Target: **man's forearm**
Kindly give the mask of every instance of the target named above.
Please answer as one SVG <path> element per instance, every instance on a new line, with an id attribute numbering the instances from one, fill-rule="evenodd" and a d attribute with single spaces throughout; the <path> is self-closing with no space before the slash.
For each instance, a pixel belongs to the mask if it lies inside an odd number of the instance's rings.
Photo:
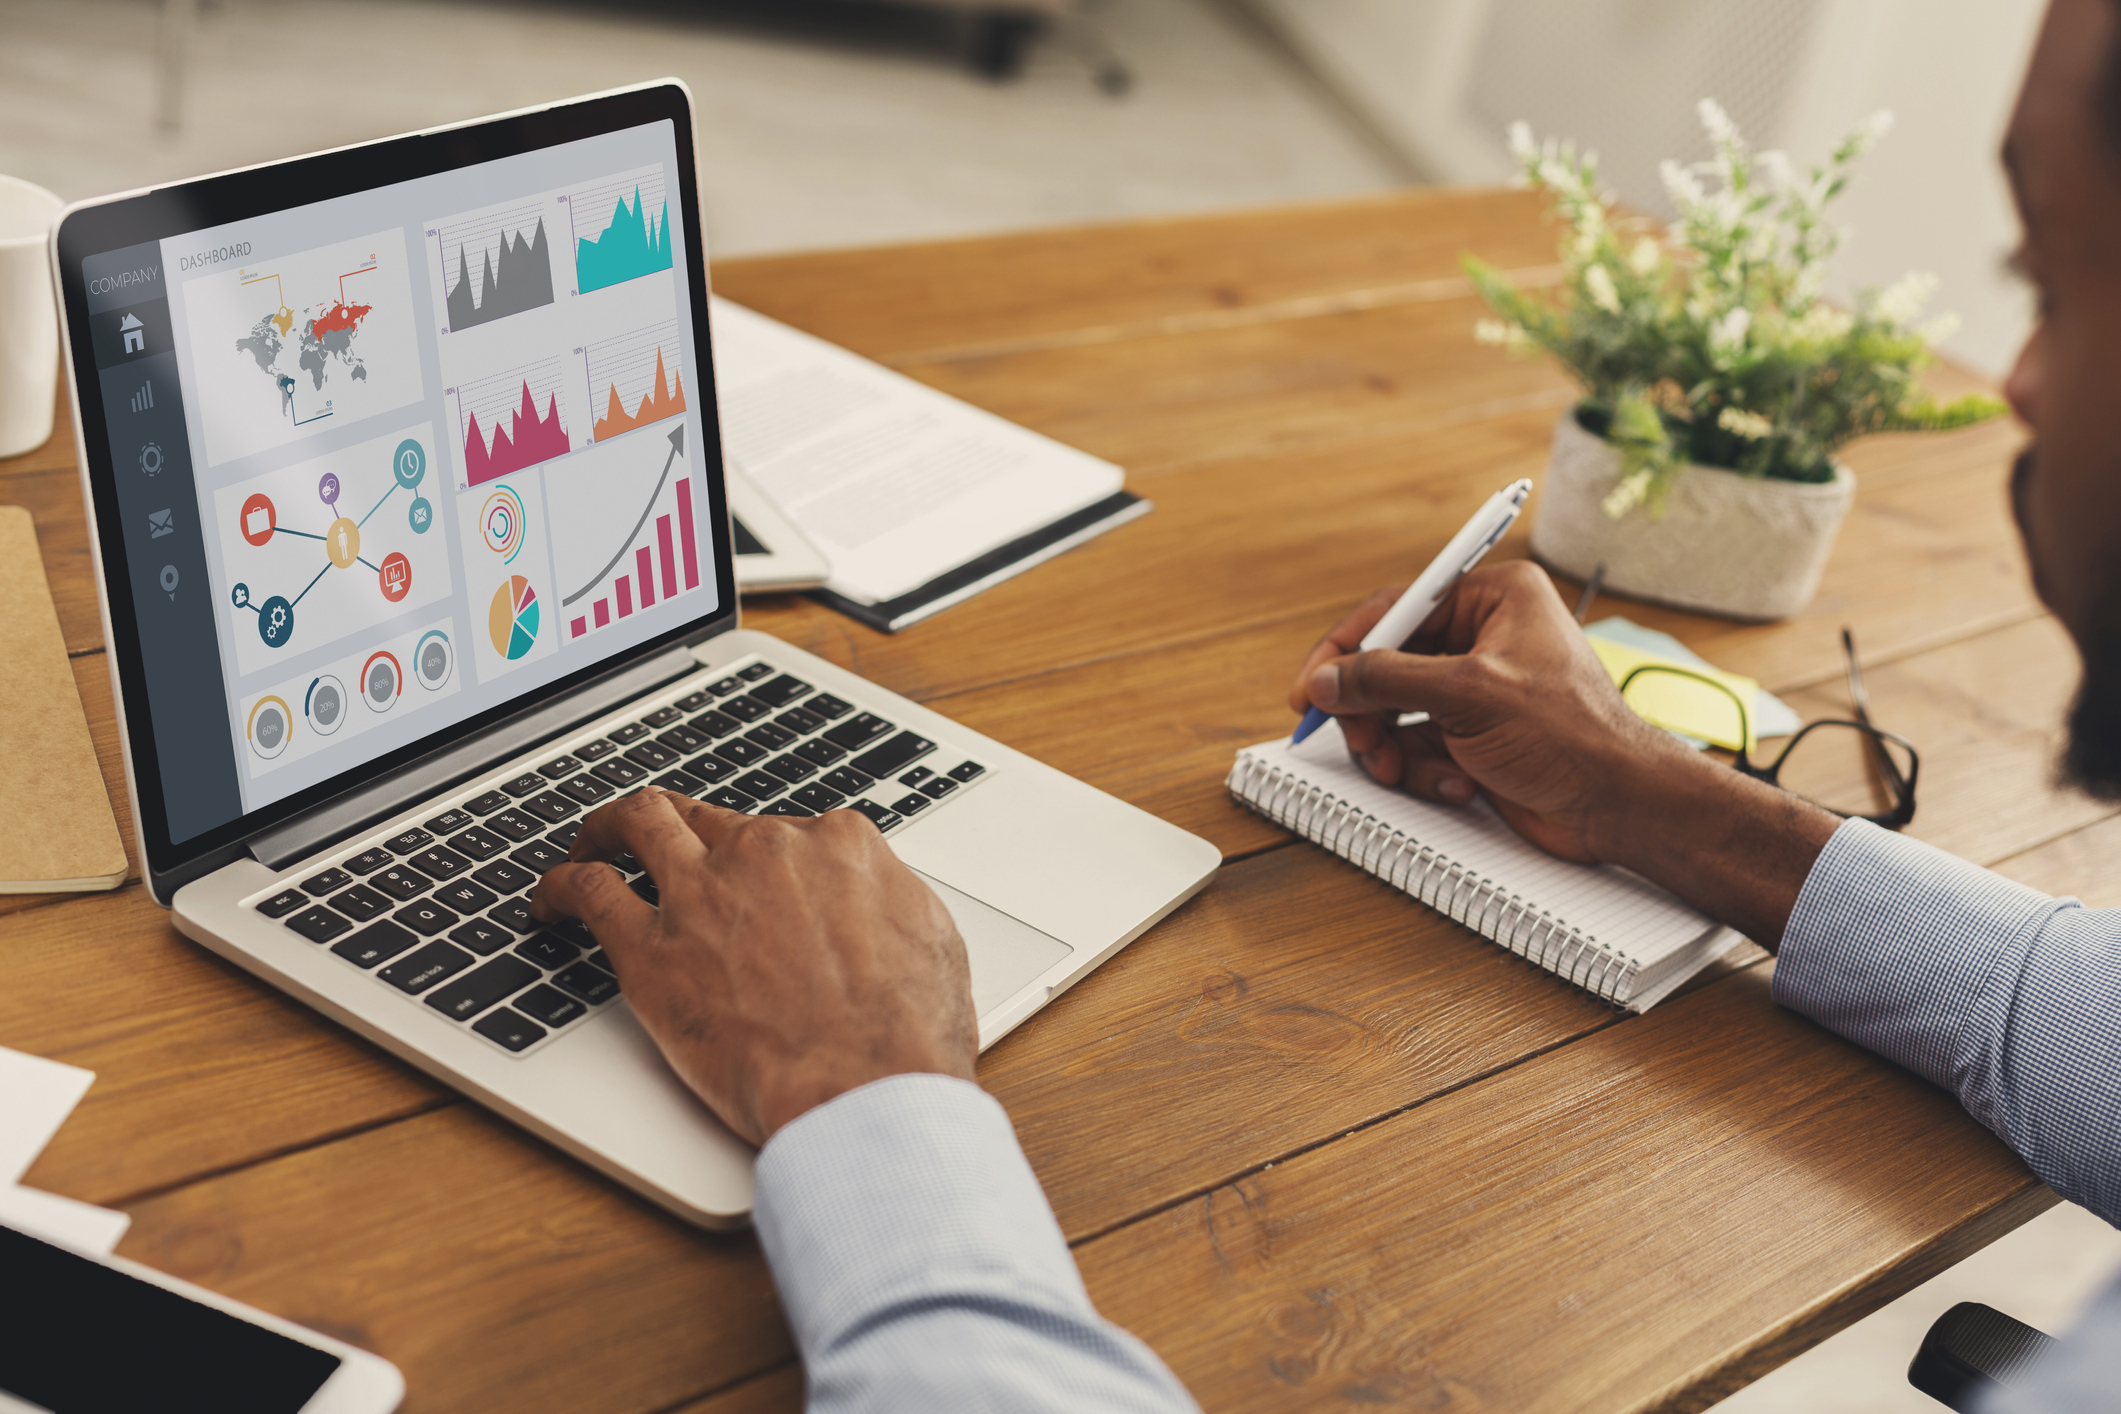
<path id="1" fill-rule="evenodd" d="M 1615 805 L 1595 844 L 1600 857 L 1643 875 L 1772 951 L 1778 947 L 1811 867 L 1842 821 L 1828 811 L 1676 744 L 1626 774 L 1633 787 Z"/>

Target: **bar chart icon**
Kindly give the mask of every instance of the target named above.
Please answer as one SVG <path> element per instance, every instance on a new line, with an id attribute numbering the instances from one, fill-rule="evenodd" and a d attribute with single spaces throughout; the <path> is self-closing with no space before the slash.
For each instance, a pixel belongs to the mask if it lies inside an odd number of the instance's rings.
<path id="1" fill-rule="evenodd" d="M 626 569 L 568 598 L 570 607 L 589 592 L 597 595 L 584 612 L 569 620 L 568 638 L 578 638 L 699 586 L 700 577 L 690 476 L 678 479 L 672 488 L 675 510 L 651 515 L 661 497 L 660 485 L 629 542 L 619 550 L 614 566 L 625 565 Z"/>
<path id="2" fill-rule="evenodd" d="M 154 403 L 151 379 L 145 382 L 131 400 L 131 411 L 137 413 L 153 408 Z"/>

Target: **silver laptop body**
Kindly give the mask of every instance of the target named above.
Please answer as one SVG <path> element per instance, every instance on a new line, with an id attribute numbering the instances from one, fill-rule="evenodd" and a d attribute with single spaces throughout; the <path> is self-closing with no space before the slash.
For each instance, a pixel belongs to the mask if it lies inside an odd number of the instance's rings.
<path id="1" fill-rule="evenodd" d="M 757 813 L 862 809 L 948 904 L 968 949 L 984 1049 L 1206 885 L 1221 861 L 1208 843 L 781 640 L 740 627 L 706 327 L 688 92 L 669 81 L 71 207 L 52 239 L 76 398 L 76 428 L 142 870 L 183 933 L 692 1222 L 726 1228 L 748 1220 L 753 1156 L 674 1077 L 635 1018 L 587 930 L 540 928 L 521 905 L 589 809 L 651 781 Z"/>

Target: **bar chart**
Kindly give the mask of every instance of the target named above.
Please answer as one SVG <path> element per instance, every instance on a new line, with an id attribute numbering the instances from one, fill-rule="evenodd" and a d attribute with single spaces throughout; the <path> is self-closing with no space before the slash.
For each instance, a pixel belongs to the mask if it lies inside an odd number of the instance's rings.
<path id="1" fill-rule="evenodd" d="M 567 642 L 622 621 L 700 587 L 699 518 L 706 508 L 695 504 L 696 483 L 684 458 L 685 424 L 679 419 L 665 434 L 600 442 L 545 474 L 546 492 L 553 524 L 568 526 L 568 533 L 553 541 L 554 565 L 562 592 L 558 607 Z"/>
<path id="2" fill-rule="evenodd" d="M 672 488 L 675 505 L 675 527 L 672 512 L 654 516 L 652 543 L 637 543 L 648 539 L 646 517 L 634 538 L 621 548 L 620 559 L 627 569 L 587 588 L 605 591 L 569 620 L 569 639 L 578 638 L 678 594 L 699 587 L 699 573 L 690 476 L 678 479 Z"/>

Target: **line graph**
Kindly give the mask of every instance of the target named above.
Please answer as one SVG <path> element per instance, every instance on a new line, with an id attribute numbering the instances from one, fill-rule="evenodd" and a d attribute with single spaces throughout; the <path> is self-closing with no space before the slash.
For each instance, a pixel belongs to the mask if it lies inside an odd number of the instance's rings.
<path id="1" fill-rule="evenodd" d="M 628 171 L 574 190 L 562 198 L 569 211 L 569 232 L 575 259 L 577 292 L 585 294 L 673 266 L 666 191 L 661 165 Z"/>
<path id="2" fill-rule="evenodd" d="M 679 328 L 677 321 L 671 320 L 586 345 L 582 352 L 589 409 L 604 408 L 592 425 L 592 438 L 598 442 L 687 410 L 681 371 L 676 372 Z"/>
<path id="3" fill-rule="evenodd" d="M 553 356 L 444 389 L 456 407 L 467 485 L 472 487 L 569 452 L 572 444 L 559 407 L 564 378 L 560 359 Z"/>
<path id="4" fill-rule="evenodd" d="M 552 304 L 555 299 L 545 219 L 547 204 L 532 202 L 440 223 L 427 233 L 433 238 L 446 285 L 446 332 L 464 330 L 514 314 Z"/>

